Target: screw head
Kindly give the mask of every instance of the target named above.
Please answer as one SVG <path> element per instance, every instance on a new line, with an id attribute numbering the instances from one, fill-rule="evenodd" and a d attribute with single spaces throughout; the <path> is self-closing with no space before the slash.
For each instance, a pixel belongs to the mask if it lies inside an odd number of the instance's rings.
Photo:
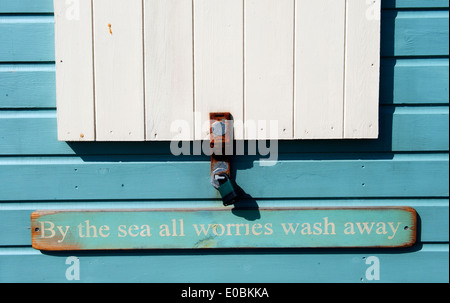
<path id="1" fill-rule="evenodd" d="M 216 122 L 212 125 L 212 133 L 216 136 L 224 136 L 226 133 L 226 124 L 224 122 L 220 121 Z"/>

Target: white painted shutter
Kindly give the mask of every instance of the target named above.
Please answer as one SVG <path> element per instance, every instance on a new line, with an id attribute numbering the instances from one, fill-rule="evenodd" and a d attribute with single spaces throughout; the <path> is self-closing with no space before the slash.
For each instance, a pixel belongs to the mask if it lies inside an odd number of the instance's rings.
<path id="1" fill-rule="evenodd" d="M 380 46 L 380 0 L 94 0 L 69 1 L 55 0 L 58 139 L 65 141 L 145 141 L 198 140 L 209 138 L 209 112 L 231 112 L 235 121 L 235 139 L 317 139 L 378 138 L 378 105 Z"/>

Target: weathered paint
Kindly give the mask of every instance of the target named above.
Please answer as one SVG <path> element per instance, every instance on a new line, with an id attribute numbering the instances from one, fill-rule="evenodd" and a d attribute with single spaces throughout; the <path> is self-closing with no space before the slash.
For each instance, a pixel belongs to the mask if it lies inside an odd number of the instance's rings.
<path id="1" fill-rule="evenodd" d="M 199 209 L 173 210 L 158 210 L 38 211 L 32 214 L 31 219 L 32 242 L 35 249 L 46 250 L 101 250 L 126 249 L 252 248 L 262 248 L 375 247 L 410 247 L 416 242 L 416 210 L 407 207 L 393 208 L 340 208 L 258 209 Z"/>

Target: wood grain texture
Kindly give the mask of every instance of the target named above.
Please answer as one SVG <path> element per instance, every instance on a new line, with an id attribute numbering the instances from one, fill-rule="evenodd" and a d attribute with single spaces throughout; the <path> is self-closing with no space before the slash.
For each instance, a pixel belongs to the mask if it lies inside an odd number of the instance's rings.
<path id="1" fill-rule="evenodd" d="M 448 10 L 441 10 L 419 11 L 415 10 L 407 11 L 384 11 L 381 34 L 385 40 L 381 47 L 381 56 L 449 56 L 449 43 L 442 43 L 448 39 L 449 33 L 449 11 Z"/>
<path id="2" fill-rule="evenodd" d="M 55 108 L 56 104 L 55 63 L 38 63 L 10 64 L 6 64 L 0 64 L 0 108 Z"/>
<path id="3" fill-rule="evenodd" d="M 131 157 L 80 157 L 61 158 L 57 157 L 24 159 L 11 157 L 0 160 L 0 177 L 5 181 L 0 184 L 0 200 L 9 201 L 65 199 L 75 200 L 96 199 L 218 199 L 217 192 L 210 184 L 210 162 L 208 158 L 180 162 L 174 156 Z M 448 154 L 432 154 L 393 155 L 387 154 L 373 155 L 365 158 L 360 155 L 325 155 L 321 158 L 306 154 L 297 155 L 291 160 L 289 155 L 281 156 L 277 164 L 271 167 L 261 166 L 258 159 L 247 157 L 233 162 L 236 170 L 236 183 L 255 199 L 274 198 L 345 198 L 406 197 L 446 197 L 449 193 Z M 40 182 L 35 182 L 38 175 Z"/>
<path id="4" fill-rule="evenodd" d="M 95 93 L 96 137 L 97 141 L 141 141 L 145 140 L 144 102 L 143 25 L 142 1 L 138 0 L 123 1 L 119 0 L 94 0 L 93 4 L 94 22 L 94 51 Z"/>
<path id="5" fill-rule="evenodd" d="M 251 0 L 245 2 L 245 26 L 245 98 L 244 102 L 245 112 L 245 138 L 250 140 L 257 139 L 293 139 L 293 74 L 294 64 L 293 60 L 294 44 L 294 0 Z M 270 121 L 276 121 L 276 125 L 271 126 Z"/>
<path id="6" fill-rule="evenodd" d="M 181 140 L 194 140 L 194 133 L 193 66 L 193 34 L 192 21 L 193 11 L 192 0 L 153 0 L 144 2 L 145 28 L 145 50 L 146 128 L 147 140 L 155 141 L 175 138 Z"/>
<path id="7" fill-rule="evenodd" d="M 234 120 L 243 122 L 243 100 L 244 96 L 243 75 L 244 54 L 243 43 L 243 0 L 194 0 L 194 51 L 195 99 L 195 110 L 196 114 L 195 129 L 195 140 L 209 139 L 209 112 L 228 112 L 232 113 Z M 244 136 L 243 127 L 235 129 L 234 138 L 242 140 Z"/>
<path id="8" fill-rule="evenodd" d="M 345 1 L 326 0 L 328 1 L 296 1 L 296 8 L 295 89 L 295 139 L 343 138 L 344 59 L 345 41 Z M 312 10 L 316 13 L 311 14 Z"/>
<path id="9" fill-rule="evenodd" d="M 346 10 L 346 31 L 345 54 L 345 76 L 344 109 L 343 117 L 344 119 L 344 127 L 343 131 L 345 139 L 372 138 L 377 138 L 379 131 L 378 120 L 379 106 L 378 102 L 379 98 L 379 88 L 377 84 L 379 83 L 380 59 L 380 12 L 381 0 L 374 0 L 369 3 L 358 0 L 348 0 Z"/>
<path id="10" fill-rule="evenodd" d="M 406 59 L 386 58 L 382 58 L 381 62 L 380 89 L 380 103 L 385 104 L 420 104 L 426 101 L 430 104 L 449 104 L 449 60 L 445 58 Z"/>
<path id="11" fill-rule="evenodd" d="M 58 139 L 65 141 L 95 141 L 94 102 L 94 81 L 92 19 L 92 1 L 86 1 L 73 3 L 69 5 L 63 1 L 55 1 L 55 32 L 56 46 L 55 50 L 56 80 L 56 91 L 58 122 Z"/>
<path id="12" fill-rule="evenodd" d="M 53 16 L 44 15 L 40 16 L 2 15 L 0 18 L 0 32 L 2 36 L 2 43 L 0 49 L 0 62 L 46 62 L 55 60 L 54 52 L 55 48 L 54 29 L 54 20 Z"/>

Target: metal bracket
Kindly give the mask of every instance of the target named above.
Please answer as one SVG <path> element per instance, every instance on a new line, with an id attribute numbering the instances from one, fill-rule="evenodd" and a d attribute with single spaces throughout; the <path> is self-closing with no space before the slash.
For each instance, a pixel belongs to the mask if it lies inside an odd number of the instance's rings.
<path id="1" fill-rule="evenodd" d="M 230 178 L 231 172 L 230 159 L 231 155 L 227 155 L 227 153 L 232 147 L 232 141 L 233 127 L 232 118 L 230 113 L 210 113 L 210 137 L 211 159 L 211 183 L 217 190 L 220 186 L 218 179 L 218 175 L 223 174 L 227 174 Z"/>

